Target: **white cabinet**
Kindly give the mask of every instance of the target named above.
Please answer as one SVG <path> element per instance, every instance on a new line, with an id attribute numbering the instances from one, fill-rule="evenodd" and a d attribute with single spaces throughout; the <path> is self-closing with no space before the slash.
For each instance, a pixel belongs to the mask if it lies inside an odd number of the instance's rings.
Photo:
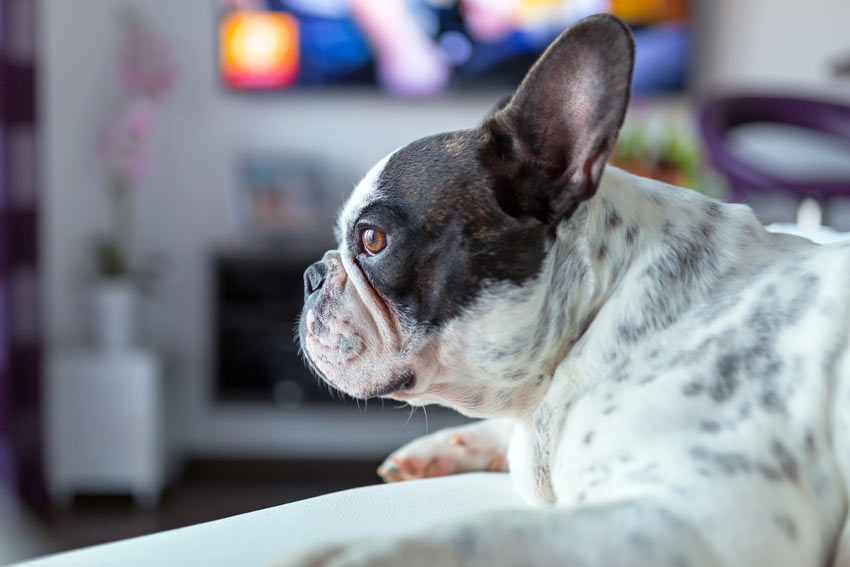
<path id="1" fill-rule="evenodd" d="M 157 504 L 166 479 L 167 458 L 164 440 L 163 389 L 160 361 L 153 352 L 142 350 L 120 350 L 110 351 L 88 350 L 55 352 L 50 358 L 45 378 L 45 438 L 47 481 L 50 492 L 57 504 L 67 504 L 74 492 L 131 492 L 140 506 L 150 507 Z"/>

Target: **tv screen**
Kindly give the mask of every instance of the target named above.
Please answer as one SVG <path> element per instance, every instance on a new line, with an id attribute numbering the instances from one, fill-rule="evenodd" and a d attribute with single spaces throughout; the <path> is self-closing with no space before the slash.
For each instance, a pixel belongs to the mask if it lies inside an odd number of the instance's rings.
<path id="1" fill-rule="evenodd" d="M 434 96 L 447 91 L 516 86 L 535 59 L 558 34 L 575 21 L 592 13 L 609 12 L 623 18 L 633 29 L 637 50 L 633 88 L 636 94 L 674 92 L 684 88 L 687 77 L 690 41 L 690 8 L 688 0 L 221 0 L 218 40 L 220 78 L 225 85 L 236 90 L 285 90 L 297 88 L 373 87 L 397 96 L 418 98 Z"/>

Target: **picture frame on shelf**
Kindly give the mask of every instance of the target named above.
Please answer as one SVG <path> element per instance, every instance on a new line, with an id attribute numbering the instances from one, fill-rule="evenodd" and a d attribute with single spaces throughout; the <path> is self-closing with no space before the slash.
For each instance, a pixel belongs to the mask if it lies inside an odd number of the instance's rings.
<path id="1" fill-rule="evenodd" d="M 327 181 L 324 174 L 321 160 L 307 156 L 256 153 L 242 155 L 237 161 L 237 176 L 234 203 L 237 222 L 241 229 L 253 235 L 269 237 L 307 235 L 326 229 L 331 217 L 326 188 Z"/>

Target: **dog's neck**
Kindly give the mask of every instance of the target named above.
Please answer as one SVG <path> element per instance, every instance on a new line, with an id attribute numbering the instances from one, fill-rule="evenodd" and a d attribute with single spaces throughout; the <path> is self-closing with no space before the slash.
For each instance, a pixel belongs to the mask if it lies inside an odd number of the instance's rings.
<path id="1" fill-rule="evenodd" d="M 493 295 L 492 305 L 485 295 L 468 320 L 476 322 L 474 330 L 460 322 L 457 329 L 457 343 L 467 349 L 463 366 L 474 391 L 479 380 L 479 393 L 448 400 L 464 413 L 484 417 L 508 416 L 523 419 L 529 417 L 544 396 L 559 365 L 579 355 L 592 357 L 595 364 L 613 364 L 648 337 L 677 321 L 682 314 L 701 302 L 725 280 L 740 272 L 766 251 L 769 237 L 748 206 L 721 204 L 697 193 L 636 176 L 608 166 L 595 196 L 581 205 L 569 220 L 561 224 L 536 282 Z M 463 341 L 464 333 L 475 332 L 475 341 Z M 513 294 L 506 310 L 505 293 Z M 458 368 L 455 349 L 451 366 Z"/>

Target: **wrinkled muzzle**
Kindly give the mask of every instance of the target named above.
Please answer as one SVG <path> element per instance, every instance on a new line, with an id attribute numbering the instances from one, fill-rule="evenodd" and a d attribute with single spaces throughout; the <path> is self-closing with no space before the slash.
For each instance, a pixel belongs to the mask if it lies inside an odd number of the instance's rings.
<path id="1" fill-rule="evenodd" d="M 304 306 L 299 325 L 299 340 L 308 362 L 327 383 L 353 397 L 362 398 L 388 395 L 413 385 L 416 375 L 402 362 L 399 350 L 400 340 L 398 322 L 394 312 L 375 291 L 355 264 L 344 259 L 339 252 L 334 250 L 326 253 L 321 260 L 308 267 L 304 274 Z"/>

